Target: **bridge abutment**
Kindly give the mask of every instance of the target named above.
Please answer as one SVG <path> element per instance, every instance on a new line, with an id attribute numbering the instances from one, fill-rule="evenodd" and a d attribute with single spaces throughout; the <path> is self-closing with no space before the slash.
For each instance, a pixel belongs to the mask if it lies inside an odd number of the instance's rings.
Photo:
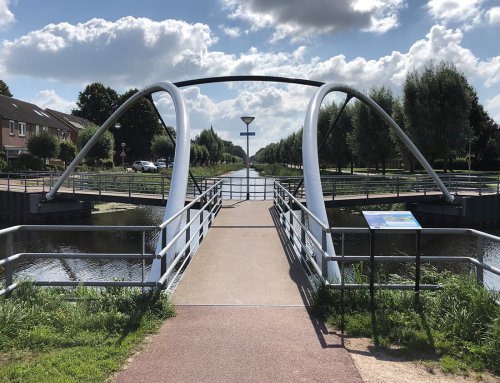
<path id="1" fill-rule="evenodd" d="M 89 202 L 65 199 L 53 201 L 49 203 L 43 202 L 45 193 L 30 193 L 10 191 L 0 191 L 0 221 L 15 224 L 31 224 L 55 222 L 67 222 L 75 219 L 89 217 L 91 214 L 93 203 Z"/>
<path id="2" fill-rule="evenodd" d="M 419 202 L 406 204 L 407 209 L 411 211 L 423 225 L 428 226 L 475 227 L 480 227 L 484 228 L 491 227 L 498 227 L 500 224 L 500 195 L 483 195 L 481 196 L 457 196 L 454 204 L 442 202 Z"/>

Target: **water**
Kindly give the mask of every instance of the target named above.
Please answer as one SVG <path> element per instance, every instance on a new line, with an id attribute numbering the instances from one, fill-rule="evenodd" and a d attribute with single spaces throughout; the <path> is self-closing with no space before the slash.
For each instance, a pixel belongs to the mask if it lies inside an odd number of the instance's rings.
<path id="1" fill-rule="evenodd" d="M 59 232 L 22 232 L 15 235 L 15 252 L 52 252 L 137 253 L 141 251 L 142 242 L 141 233 L 113 232 Z M 134 280 L 142 280 L 142 261 L 104 260 L 60 260 L 38 259 L 24 261 L 18 264 L 16 277 L 29 278 L 40 280 L 109 280 L 115 279 Z M 102 214 L 94 214 L 88 219 L 73 222 L 73 224 L 104 225 L 157 225 L 162 222 L 164 207 L 139 206 L 132 209 Z M 436 236 L 422 236 L 422 250 L 425 255 L 443 255 L 470 256 L 475 254 L 476 241 L 472 236 Z M 414 254 L 415 244 L 415 237 L 409 234 L 387 235 L 379 234 L 376 240 L 376 248 L 377 254 L 391 255 Z M 344 209 L 340 208 L 328 210 L 331 225 L 340 226 L 367 227 L 360 210 Z M 368 255 L 368 236 L 347 235 L 345 252 L 349 255 Z M 500 268 L 500 244 L 485 240 L 485 262 Z M 265 182 L 269 191 L 268 198 L 272 197 L 272 181 L 268 179 L 258 178 L 258 173 L 251 169 L 250 193 L 257 191 L 263 192 Z M 246 198 L 246 179 L 242 178 L 241 185 L 233 185 L 232 191 L 227 183 L 223 188 L 224 198 L 229 199 L 231 191 L 233 199 Z M 154 252 L 157 239 L 157 233 L 146 233 L 146 253 Z M 500 290 L 500 279 L 485 271 L 485 284 Z M 246 168 L 227 175 L 233 177 L 246 177 Z M 4 245 L 0 238 L 0 259 L 4 257 Z M 485 231 L 495 235 L 500 235 L 500 228 Z M 336 250 L 340 254 L 340 242 L 335 238 Z M 145 278 L 149 272 L 149 263 L 145 263 Z M 263 199 L 263 194 L 259 194 L 250 198 Z M 0 279 L 5 276 L 0 272 Z"/>
<path id="2" fill-rule="evenodd" d="M 242 169 L 237 171 L 233 171 L 223 177 L 232 177 L 230 184 L 228 178 L 222 188 L 223 198 L 228 199 L 246 199 L 247 188 L 246 169 Z M 248 190 L 250 194 L 250 199 L 255 200 L 271 199 L 273 195 L 273 179 L 269 178 L 260 177 L 258 172 L 253 169 L 249 169 L 249 186 Z"/>

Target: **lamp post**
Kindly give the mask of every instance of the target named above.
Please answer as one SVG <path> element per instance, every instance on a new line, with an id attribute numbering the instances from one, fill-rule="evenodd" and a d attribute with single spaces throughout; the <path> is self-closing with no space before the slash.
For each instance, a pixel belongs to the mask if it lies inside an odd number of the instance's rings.
<path id="1" fill-rule="evenodd" d="M 121 154 L 122 160 L 122 168 L 126 169 L 125 168 L 124 163 L 124 159 L 126 155 L 125 153 L 125 149 L 126 143 L 121 143 L 122 150 L 120 156 Z"/>
<path id="2" fill-rule="evenodd" d="M 247 177 L 246 175 L 247 181 L 247 187 L 246 200 L 249 200 L 249 147 L 249 136 L 251 135 L 255 136 L 255 132 L 249 133 L 249 124 L 256 118 L 254 117 L 244 116 L 240 118 L 246 125 L 246 132 L 242 132 L 241 131 L 240 136 L 246 136 L 247 145 L 246 156 L 246 165 L 247 173 L 246 171 Z"/>

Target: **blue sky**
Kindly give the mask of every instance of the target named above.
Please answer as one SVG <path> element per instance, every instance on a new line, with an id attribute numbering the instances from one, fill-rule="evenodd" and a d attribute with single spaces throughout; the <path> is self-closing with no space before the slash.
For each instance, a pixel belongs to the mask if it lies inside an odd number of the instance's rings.
<path id="1" fill-rule="evenodd" d="M 211 76 L 254 74 L 305 78 L 329 82 L 343 82 L 367 92 L 371 86 L 386 85 L 399 97 L 407 70 L 420 69 L 430 60 L 448 60 L 465 73 L 478 92 L 480 100 L 494 119 L 500 123 L 500 0 L 337 0 L 186 0 L 182 1 L 152 0 L 85 0 L 0 0 L 0 76 L 9 86 L 14 97 L 40 105 L 68 112 L 74 107 L 78 94 L 87 84 L 99 81 L 121 93 L 132 87 L 140 88 L 158 81 L 176 81 Z M 239 133 L 245 127 L 238 117 L 249 114 L 257 117 L 250 127 L 258 133 L 251 140 L 251 152 L 300 128 L 303 123 L 306 107 L 314 89 L 270 83 L 234 83 L 225 85 L 205 85 L 184 90 L 189 112 L 193 138 L 200 130 L 212 126 L 221 136 L 243 146 Z M 158 95 L 155 99 L 167 122 L 173 126 L 175 122 L 171 101 L 167 95 Z"/>

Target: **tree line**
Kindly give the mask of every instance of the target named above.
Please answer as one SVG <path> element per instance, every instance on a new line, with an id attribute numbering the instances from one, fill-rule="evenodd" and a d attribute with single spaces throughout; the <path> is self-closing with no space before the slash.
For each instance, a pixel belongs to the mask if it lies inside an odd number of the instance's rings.
<path id="1" fill-rule="evenodd" d="M 473 168 L 488 170 L 498 169 L 500 165 L 500 128 L 484 109 L 479 102 L 476 90 L 469 84 L 464 74 L 458 71 L 454 65 L 444 62 L 436 64 L 429 62 L 421 72 L 415 70 L 408 72 L 403 88 L 403 99 L 396 98 L 390 89 L 383 86 L 370 88 L 369 96 L 387 112 L 405 132 L 430 163 L 447 171 L 457 162 L 461 163 L 462 169 L 472 159 Z M 413 171 L 418 165 L 410 152 L 381 119 L 360 101 L 348 102 L 342 113 L 338 116 L 343 104 L 334 102 L 321 108 L 318 120 L 318 144 L 326 139 L 325 144 L 319 154 L 320 164 L 324 166 L 335 166 L 338 172 L 350 165 L 352 173 L 354 166 L 372 167 L 384 173 L 388 165 Z M 264 163 L 281 163 L 299 165 L 302 161 L 302 129 L 277 142 L 268 145 L 256 152 L 256 161 Z M 332 133 L 327 136 L 329 129 Z"/>

